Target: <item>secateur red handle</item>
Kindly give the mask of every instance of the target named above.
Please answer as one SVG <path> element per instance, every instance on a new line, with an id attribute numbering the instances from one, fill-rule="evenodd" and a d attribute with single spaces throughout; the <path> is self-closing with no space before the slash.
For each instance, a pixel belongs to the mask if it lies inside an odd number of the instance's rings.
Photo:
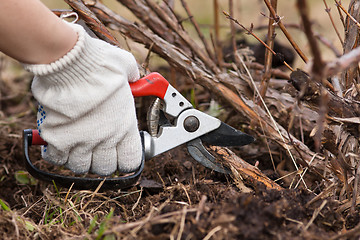
<path id="1" fill-rule="evenodd" d="M 39 133 L 37 129 L 33 129 L 31 130 L 32 132 L 32 140 L 31 145 L 47 145 L 47 142 L 45 141 L 41 138 Z"/>
<path id="2" fill-rule="evenodd" d="M 169 84 L 169 83 L 163 76 L 156 72 L 153 72 L 146 76 L 136 81 L 137 82 L 130 83 L 131 90 L 134 97 L 152 96 L 156 96 L 162 99 L 164 99 L 164 97 L 168 88 Z"/>
<path id="3" fill-rule="evenodd" d="M 133 97 L 153 96 L 160 97 L 158 98 L 164 99 L 164 97 L 168 88 L 169 84 L 169 82 L 160 74 L 156 72 L 154 72 L 140 79 L 135 82 L 130 83 L 129 82 Z M 38 130 L 34 129 L 32 131 L 32 140 L 31 145 L 47 145 L 46 141 L 43 140 L 40 136 Z"/>

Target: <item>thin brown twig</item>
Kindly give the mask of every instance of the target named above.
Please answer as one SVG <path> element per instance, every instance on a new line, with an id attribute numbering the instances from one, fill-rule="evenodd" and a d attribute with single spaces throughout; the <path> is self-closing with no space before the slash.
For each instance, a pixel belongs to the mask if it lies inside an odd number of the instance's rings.
<path id="1" fill-rule="evenodd" d="M 330 191 L 334 188 L 336 184 L 334 183 L 332 183 L 332 184 L 324 189 L 320 194 L 316 196 L 306 203 L 305 207 L 307 207 L 307 209 L 310 205 L 319 200 L 327 197 L 327 193 L 328 195 Z"/>
<path id="2" fill-rule="evenodd" d="M 168 1 L 163 1 L 163 6 L 167 6 L 166 7 L 166 8 L 164 7 L 164 10 L 168 13 L 169 17 L 173 19 L 173 21 L 174 21 L 178 22 L 180 27 L 183 29 L 184 29 L 182 25 L 182 22 L 178 15 L 175 13 L 173 8 L 169 3 Z"/>
<path id="3" fill-rule="evenodd" d="M 328 201 L 326 200 L 324 200 L 320 206 L 319 208 L 316 208 L 313 214 L 313 215 L 308 223 L 305 227 L 304 230 L 306 231 L 311 225 L 317 217 L 323 208 L 324 208 Z"/>
<path id="4" fill-rule="evenodd" d="M 336 0 L 334 0 L 338 7 L 352 20 L 358 27 L 359 28 L 360 28 L 360 24 L 347 10 L 342 6 L 341 2 L 340 2 Z"/>
<path id="5" fill-rule="evenodd" d="M 336 26 L 332 17 L 331 12 L 330 14 L 331 8 L 329 8 L 326 2 L 326 0 L 323 0 L 325 6 L 325 10 L 328 15 L 332 25 L 341 43 L 342 46 L 343 44 L 344 43 Z"/>
<path id="6" fill-rule="evenodd" d="M 235 29 L 235 25 L 233 21 L 230 21 L 231 38 L 231 41 L 233 53 L 234 55 L 235 61 L 237 61 L 236 54 L 235 54 L 237 50 L 235 35 L 236 33 Z M 233 12 L 233 0 L 229 0 L 229 11 L 230 15 L 231 15 L 235 14 Z"/>
<path id="7" fill-rule="evenodd" d="M 270 0 L 264 0 L 264 1 L 270 12 L 272 17 L 273 17 L 277 24 L 280 28 L 295 50 L 304 62 L 306 63 L 308 62 L 308 58 L 305 55 L 301 50 L 285 27 L 281 20 L 281 19 L 276 13 L 276 12 L 271 5 L 272 4 L 268 1 Z"/>
<path id="8" fill-rule="evenodd" d="M 312 73 L 316 75 L 314 76 L 316 81 L 321 82 L 321 79 L 323 74 L 323 70 L 324 64 L 321 56 L 321 52 L 319 48 L 318 44 L 314 36 L 311 26 L 312 25 L 308 15 L 309 10 L 307 5 L 306 0 L 298 0 L 297 3 L 298 8 L 302 21 L 305 33 L 310 46 L 313 57 L 314 58 L 313 62 Z"/>
<path id="9" fill-rule="evenodd" d="M 200 215 L 203 213 L 206 201 L 207 201 L 207 199 L 206 195 L 202 195 L 201 199 L 198 205 L 198 212 L 197 210 L 195 220 L 197 223 L 200 219 Z"/>
<path id="10" fill-rule="evenodd" d="M 220 231 L 222 228 L 221 226 L 218 226 L 214 228 L 204 237 L 204 240 L 208 240 L 212 238 L 216 232 Z"/>
<path id="11" fill-rule="evenodd" d="M 220 32 L 219 13 L 219 7 L 218 0 L 213 0 L 214 18 L 214 31 L 215 49 L 218 65 L 220 68 L 222 67 L 223 59 L 222 49 L 220 39 Z"/>
<path id="12" fill-rule="evenodd" d="M 185 206 L 184 205 L 181 218 L 180 223 L 179 232 L 178 230 L 177 240 L 181 240 L 182 234 L 184 230 L 185 226 L 185 222 L 187 211 L 186 213 L 187 207 Z"/>
<path id="13" fill-rule="evenodd" d="M 269 83 L 270 77 L 271 77 L 272 59 L 272 55 L 270 51 L 266 49 L 265 54 L 265 58 L 264 65 L 265 69 L 264 70 L 264 74 L 261 81 L 260 92 L 261 97 L 265 97 Z M 269 18 L 268 27 L 267 41 L 267 45 L 272 49 L 274 47 L 275 29 L 274 20 L 273 18 Z M 271 0 L 272 7 L 276 10 L 277 10 L 277 0 Z M 257 103 L 260 104 L 260 102 Z"/>
<path id="14" fill-rule="evenodd" d="M 339 5 L 336 4 L 337 12 L 338 10 L 339 17 L 343 26 L 344 28 L 345 26 L 345 21 L 344 16 L 343 16 L 340 8 Z"/>
<path id="15" fill-rule="evenodd" d="M 154 43 L 152 43 L 148 49 L 148 52 L 146 57 L 145 58 L 143 65 L 144 68 L 147 69 L 149 65 L 151 53 L 152 53 L 152 49 L 154 45 Z"/>

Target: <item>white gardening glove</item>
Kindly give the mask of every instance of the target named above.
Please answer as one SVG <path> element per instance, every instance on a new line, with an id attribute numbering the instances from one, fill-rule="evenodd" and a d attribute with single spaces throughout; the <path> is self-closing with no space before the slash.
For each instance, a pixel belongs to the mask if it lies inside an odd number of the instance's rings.
<path id="1" fill-rule="evenodd" d="M 75 173 L 85 173 L 89 171 L 101 175 L 109 175 L 118 169 L 122 172 L 130 172 L 135 170 L 139 167 L 142 156 L 142 150 L 141 141 L 138 129 L 134 102 L 128 81 L 135 81 L 140 78 L 136 62 L 132 54 L 98 39 L 91 38 L 80 25 L 70 24 L 78 34 L 78 40 L 73 49 L 60 59 L 53 63 L 41 65 L 24 65 L 27 70 L 31 71 L 35 75 L 32 86 L 33 95 L 40 105 L 38 113 L 38 127 L 41 137 L 49 144 L 42 149 L 42 155 L 45 160 L 57 165 L 64 165 Z"/>

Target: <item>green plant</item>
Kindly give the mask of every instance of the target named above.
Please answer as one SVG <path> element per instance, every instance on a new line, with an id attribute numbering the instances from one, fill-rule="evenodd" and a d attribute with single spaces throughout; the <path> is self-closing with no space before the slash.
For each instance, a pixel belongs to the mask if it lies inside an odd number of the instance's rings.
<path id="1" fill-rule="evenodd" d="M 11 211 L 10 207 L 8 206 L 7 205 L 1 198 L 0 201 L 0 205 L 3 210 L 7 211 Z"/>
<path id="2" fill-rule="evenodd" d="M 108 224 L 107 226 L 109 220 L 113 217 L 114 210 L 112 207 L 110 211 L 106 216 L 105 219 L 100 223 L 98 231 L 97 230 L 97 235 L 96 240 L 98 240 L 102 238 L 108 226 Z"/>

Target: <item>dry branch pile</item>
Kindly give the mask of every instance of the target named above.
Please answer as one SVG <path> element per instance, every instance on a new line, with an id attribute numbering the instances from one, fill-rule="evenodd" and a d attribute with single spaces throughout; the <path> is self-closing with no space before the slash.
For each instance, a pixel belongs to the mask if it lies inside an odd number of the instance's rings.
<path id="1" fill-rule="evenodd" d="M 229 63 L 224 62 L 215 32 L 214 40 L 210 43 L 205 38 L 185 1 L 181 1 L 186 12 L 201 41 L 196 42 L 183 27 L 182 22 L 166 1 L 158 4 L 151 0 L 137 1 L 118 0 L 126 7 L 132 11 L 141 22 L 130 22 L 115 13 L 98 1 L 85 1 L 85 6 L 77 1 L 66 1 L 72 6 L 99 36 L 106 40 L 100 27 L 101 22 L 112 29 L 143 45 L 166 60 L 175 70 L 190 78 L 196 83 L 204 87 L 226 106 L 236 111 L 241 117 L 242 123 L 250 126 L 248 130 L 263 144 L 276 143 L 282 153 L 286 154 L 286 161 L 292 162 L 295 173 L 291 178 L 293 182 L 290 187 L 302 186 L 313 192 L 315 186 L 311 182 L 307 184 L 308 179 L 316 178 L 321 190 L 336 182 L 333 188 L 338 190 L 340 200 L 348 196 L 357 197 L 357 193 L 353 190 L 357 180 L 356 172 L 359 155 L 358 129 L 359 119 L 359 93 L 357 61 L 360 55 L 357 46 L 357 18 L 359 18 L 358 1 L 352 1 L 347 14 L 354 15 L 345 15 L 343 22 L 345 30 L 344 55 L 332 62 L 324 62 L 315 37 L 311 28 L 311 21 L 305 1 L 298 1 L 298 8 L 307 38 L 313 54 L 313 63 L 308 74 L 301 70 L 293 70 L 289 77 L 292 87 L 287 82 L 272 79 L 280 70 L 271 68 L 271 58 L 273 54 L 278 55 L 272 49 L 274 38 L 269 36 L 266 44 L 267 52 L 265 66 L 251 62 L 249 56 L 236 46 L 234 38 L 232 48 L 235 62 Z M 264 1 L 270 12 L 269 31 L 272 37 L 276 25 L 278 25 L 298 54 L 306 62 L 310 62 L 288 32 L 276 12 L 276 1 L 269 2 Z M 259 39 L 251 29 L 247 29 L 227 12 L 223 16 L 229 18 L 229 29 L 242 28 Z M 256 175 L 238 169 L 246 180 Z M 267 181 L 264 175 L 256 181 Z M 277 173 L 283 172 L 279 163 Z M 288 72 L 282 72 L 281 76 L 286 76 Z"/>

